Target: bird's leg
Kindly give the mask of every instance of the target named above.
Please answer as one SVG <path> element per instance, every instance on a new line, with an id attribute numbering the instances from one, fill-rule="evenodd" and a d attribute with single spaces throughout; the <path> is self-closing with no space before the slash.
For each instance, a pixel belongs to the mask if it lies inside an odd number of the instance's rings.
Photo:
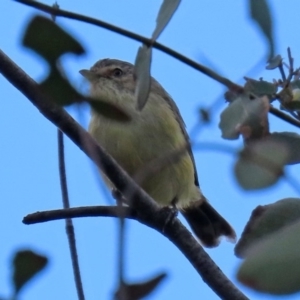
<path id="1" fill-rule="evenodd" d="M 162 215 L 165 220 L 162 230 L 163 234 L 167 226 L 172 225 L 173 221 L 174 221 L 178 214 L 178 210 L 176 206 L 177 200 L 178 199 L 174 198 L 170 206 L 166 206 L 161 209 L 161 211 Z"/>

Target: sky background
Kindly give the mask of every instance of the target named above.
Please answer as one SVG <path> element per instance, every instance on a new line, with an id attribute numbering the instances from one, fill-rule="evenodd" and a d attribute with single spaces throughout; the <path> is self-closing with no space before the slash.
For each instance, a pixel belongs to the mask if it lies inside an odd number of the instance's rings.
<path id="1" fill-rule="evenodd" d="M 12 289 L 10 278 L 12 253 L 17 249 L 29 248 L 49 257 L 50 262 L 46 270 L 25 287 L 21 299 L 77 299 L 63 220 L 28 226 L 22 224 L 22 218 L 28 213 L 62 207 L 57 164 L 57 131 L 54 125 L 44 118 L 34 106 L 4 78 L 0 75 L 1 104 L 0 123 L 1 154 L 0 159 L 0 197 L 1 201 L 0 218 L 0 296 L 9 296 Z M 242 84 L 242 76 L 271 80 L 280 76 L 278 71 L 264 71 L 264 62 L 253 70 L 254 66 L 265 58 L 267 46 L 256 25 L 249 19 L 247 1 L 193 0 L 182 2 L 171 22 L 159 38 L 159 42 L 218 71 L 232 80 Z M 164 270 L 169 276 L 149 298 L 158 300 L 167 299 L 219 299 L 202 280 L 183 255 L 165 238 L 155 231 L 131 220 L 127 223 L 126 266 L 126 278 L 132 282 L 145 280 Z M 237 148 L 242 146 L 242 141 L 223 141 L 218 126 L 220 112 L 226 107 L 222 94 L 224 90 L 221 85 L 164 53 L 154 49 L 151 73 L 164 87 L 176 102 L 190 132 L 198 122 L 197 109 L 213 106 L 212 122 L 191 137 L 194 145 L 212 142 Z M 274 187 L 254 192 L 246 192 L 238 186 L 233 173 L 234 157 L 217 149 L 209 149 L 197 146 L 194 151 L 201 187 L 206 196 L 214 206 L 235 228 L 239 237 L 253 209 L 259 205 L 263 205 L 288 197 L 299 197 L 286 181 L 281 180 Z M 110 299 L 116 284 L 117 220 L 106 218 L 86 218 L 74 221 L 84 288 L 87 300 Z M 87 90 L 87 84 L 77 71 L 89 67 L 101 58 L 114 58 L 134 62 L 139 43 L 101 28 L 58 17 L 56 22 L 77 38 L 88 51 L 83 57 L 65 56 L 62 62 L 65 70 L 73 85 L 83 92 Z M 161 1 L 118 0 L 82 1 L 59 0 L 60 8 L 97 18 L 138 33 L 147 37 L 151 36 Z M 21 46 L 21 39 L 27 23 L 38 11 L 15 2 L 1 0 L 0 5 L 0 48 L 35 80 L 40 81 L 47 75 L 47 65 L 41 58 Z M 66 138 L 66 160 L 71 206 L 107 204 L 111 203 L 90 160 Z M 300 65 L 300 41 L 298 37 L 300 4 L 298 0 L 282 1 L 270 1 L 274 22 L 276 52 L 287 59 L 286 48 L 291 47 L 296 66 Z M 235 273 L 241 261 L 234 256 L 233 245 L 223 240 L 219 248 L 206 250 L 228 277 L 252 300 L 279 298 L 254 292 L 236 282 Z M 89 120 L 89 109 L 72 107 L 67 110 L 86 128 Z M 297 130 L 282 121 L 270 116 L 270 131 L 293 131 Z M 294 165 L 286 170 L 296 178 L 300 167 Z M 280 299 L 297 299 L 299 294 Z M 43 1 L 52 6 L 53 1 Z"/>

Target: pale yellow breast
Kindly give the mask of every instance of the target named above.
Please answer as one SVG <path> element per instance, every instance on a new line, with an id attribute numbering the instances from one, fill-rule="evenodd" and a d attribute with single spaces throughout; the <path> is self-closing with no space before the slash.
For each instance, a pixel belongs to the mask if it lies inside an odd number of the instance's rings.
<path id="1" fill-rule="evenodd" d="M 175 163 L 168 164 L 157 172 L 153 173 L 149 172 L 152 163 L 157 163 L 157 159 L 164 157 L 172 156 L 176 150 L 182 149 L 186 142 L 179 125 L 167 103 L 158 103 L 150 98 L 145 108 L 140 112 L 134 112 L 132 121 L 125 123 L 109 120 L 95 113 L 92 114 L 92 118 L 89 129 L 90 133 L 123 168 L 130 176 L 134 177 L 138 174 L 144 174 L 142 170 L 146 170 L 148 175 L 141 185 L 146 192 L 155 200 L 162 205 L 168 205 L 176 198 L 180 206 L 191 201 L 197 201 L 200 197 L 200 191 L 194 184 L 194 172 L 192 160 L 187 152 Z M 139 175 L 138 181 L 142 178 Z"/>

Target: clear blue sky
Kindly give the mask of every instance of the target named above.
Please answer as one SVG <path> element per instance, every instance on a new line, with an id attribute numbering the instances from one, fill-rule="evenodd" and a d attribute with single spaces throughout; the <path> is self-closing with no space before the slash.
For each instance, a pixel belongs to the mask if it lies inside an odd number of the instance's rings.
<path id="1" fill-rule="evenodd" d="M 0 75 L 1 102 L 0 133 L 1 142 L 0 169 L 0 197 L 1 201 L 0 220 L 0 296 L 8 296 L 12 285 L 9 280 L 11 255 L 15 249 L 28 247 L 48 256 L 51 261 L 46 271 L 23 290 L 22 299 L 77 299 L 63 220 L 25 227 L 20 220 L 27 214 L 35 211 L 61 208 L 61 200 L 57 164 L 56 128 L 16 89 Z M 248 18 L 247 1 L 194 1 L 183 1 L 169 25 L 160 37 L 159 41 L 191 58 L 213 67 L 232 80 L 240 81 L 266 54 L 266 44 L 256 27 Z M 161 271 L 166 271 L 170 276 L 149 299 L 212 299 L 219 299 L 206 285 L 186 259 L 170 242 L 151 229 L 132 221 L 127 225 L 126 272 L 128 280 L 136 281 L 146 279 Z M 239 237 L 252 211 L 257 205 L 270 203 L 286 197 L 299 197 L 286 182 L 282 180 L 274 187 L 256 192 L 244 192 L 236 183 L 233 174 L 234 157 L 220 151 L 201 150 L 198 146 L 194 153 L 202 190 L 219 212 L 227 218 L 236 230 Z M 241 140 L 233 142 L 222 140 L 218 125 L 220 112 L 227 106 L 220 97 L 224 91 L 222 86 L 178 61 L 154 49 L 152 69 L 152 74 L 165 88 L 178 104 L 189 132 L 197 122 L 197 108 L 207 107 L 219 98 L 219 104 L 213 115 L 212 123 L 201 130 L 194 143 L 216 142 L 228 146 L 241 146 Z M 86 218 L 74 221 L 86 300 L 110 299 L 116 283 L 117 223 L 115 219 Z M 97 60 L 103 58 L 114 58 L 134 62 L 139 43 L 100 28 L 74 21 L 58 18 L 56 22 L 74 34 L 87 50 L 87 55 L 80 58 L 69 55 L 62 60 L 67 74 L 77 88 L 83 91 L 87 88 L 78 70 L 89 67 Z M 116 1 L 81 1 L 59 0 L 60 8 L 92 16 L 147 36 L 151 35 L 161 1 L 138 0 Z M 20 40 L 27 23 L 37 11 L 12 1 L 0 1 L 0 48 L 31 76 L 38 81 L 46 76 L 47 68 L 44 61 L 21 46 Z M 71 206 L 108 204 L 90 160 L 75 146 L 66 140 L 66 160 Z M 296 0 L 284 1 L 270 1 L 274 20 L 277 53 L 286 58 L 286 48 L 290 45 L 297 67 L 300 63 L 298 30 L 300 2 Z M 233 245 L 223 240 L 219 248 L 207 251 L 229 278 L 235 282 L 235 272 L 241 261 L 233 255 Z M 292 131 L 296 129 L 270 116 L 271 131 Z M 86 127 L 89 119 L 88 109 L 80 111 L 70 107 L 69 112 Z M 278 72 L 266 72 L 262 64 L 252 75 L 257 78 L 262 76 L 267 79 L 278 78 Z M 241 289 L 253 300 L 275 298 L 263 294 L 255 293 L 238 284 Z M 294 166 L 287 170 L 295 176 L 299 173 L 299 166 Z M 297 299 L 299 295 L 281 299 Z M 43 3 L 53 4 L 52 0 Z"/>

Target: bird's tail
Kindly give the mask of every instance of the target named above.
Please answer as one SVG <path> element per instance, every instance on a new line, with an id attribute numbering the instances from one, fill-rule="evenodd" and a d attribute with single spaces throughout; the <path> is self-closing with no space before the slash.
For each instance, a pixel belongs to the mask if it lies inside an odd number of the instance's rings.
<path id="1" fill-rule="evenodd" d="M 226 220 L 210 205 L 206 199 L 204 201 L 202 200 L 195 202 L 188 206 L 181 209 L 182 214 L 186 219 L 195 234 L 204 246 L 209 247 L 216 247 L 220 242 L 220 237 L 223 236 L 227 237 L 229 240 L 235 242 L 236 238 L 236 233 Z"/>

